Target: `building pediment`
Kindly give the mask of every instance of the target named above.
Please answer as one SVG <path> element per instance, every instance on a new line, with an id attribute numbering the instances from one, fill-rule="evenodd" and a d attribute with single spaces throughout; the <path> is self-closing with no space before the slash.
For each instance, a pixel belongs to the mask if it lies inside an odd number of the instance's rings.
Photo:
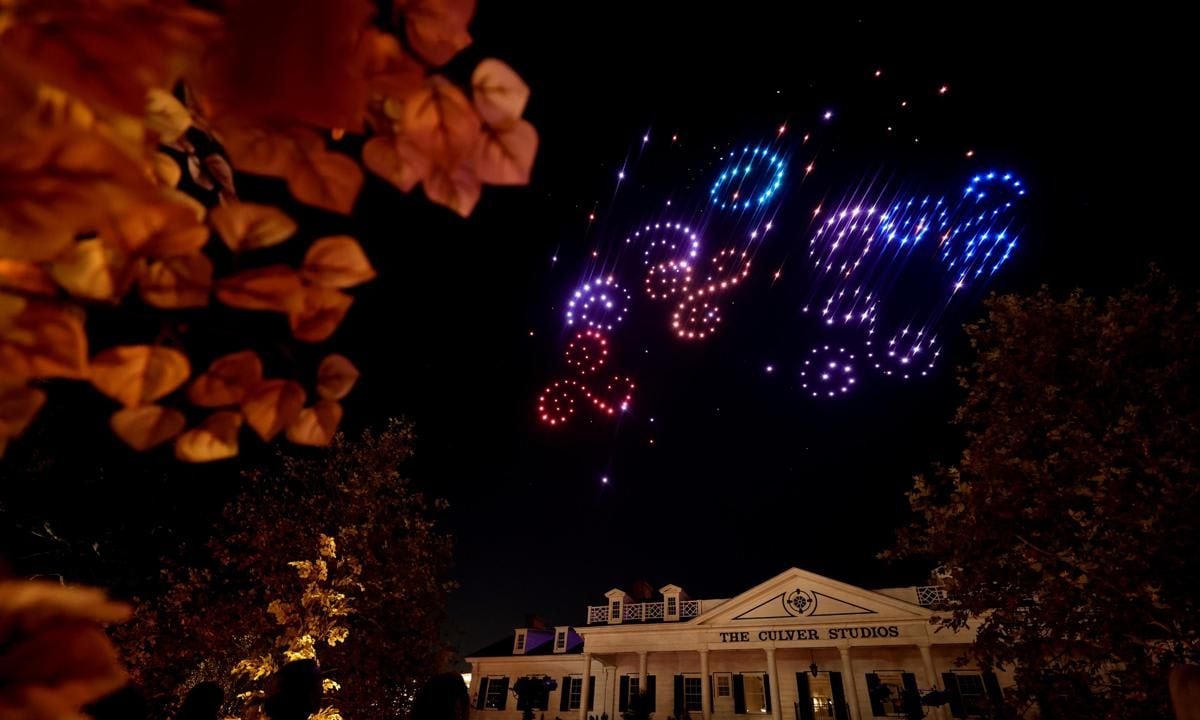
<path id="1" fill-rule="evenodd" d="M 712 611 L 701 615 L 689 623 L 696 625 L 739 625 L 759 621 L 774 624 L 826 624 L 832 621 L 885 621 L 928 620 L 931 612 L 926 608 L 796 568 L 792 568 L 723 603 Z"/>

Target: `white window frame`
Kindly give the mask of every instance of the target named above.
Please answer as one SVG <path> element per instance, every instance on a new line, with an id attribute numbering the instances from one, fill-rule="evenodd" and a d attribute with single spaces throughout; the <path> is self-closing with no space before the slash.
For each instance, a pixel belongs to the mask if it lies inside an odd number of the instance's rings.
<path id="1" fill-rule="evenodd" d="M 637 697 L 641 690 L 640 674 L 630 674 L 626 676 L 627 678 L 627 691 L 624 699 L 627 707 Z"/>
<path id="2" fill-rule="evenodd" d="M 567 630 L 556 631 L 555 644 L 555 650 L 560 652 L 566 650 L 567 636 Z"/>
<path id="3" fill-rule="evenodd" d="M 568 694 L 568 710 L 577 710 L 581 707 L 582 701 L 582 695 L 583 675 L 573 675 L 568 678 L 570 685 L 566 690 Z"/>
<path id="4" fill-rule="evenodd" d="M 527 639 L 527 633 L 525 630 L 517 631 L 514 641 L 514 654 L 522 654 L 526 651 Z"/>
<path id="5" fill-rule="evenodd" d="M 880 685 L 885 685 L 891 687 L 891 692 L 887 699 L 881 700 L 887 717 L 906 717 L 903 706 L 903 694 L 905 689 L 903 682 L 903 671 L 897 670 L 885 670 L 876 672 Z"/>
<path id="6" fill-rule="evenodd" d="M 490 675 L 486 677 L 488 682 L 485 694 L 483 706 L 483 710 L 500 710 L 498 703 L 505 698 L 508 688 L 507 676 L 501 675 Z M 503 690 L 497 693 L 497 699 L 496 704 L 492 704 L 493 690 L 494 688 L 498 690 L 500 686 L 495 681 L 505 681 Z"/>
<path id="7" fill-rule="evenodd" d="M 962 700 L 966 717 L 984 717 L 988 712 L 989 706 L 992 701 L 987 691 L 987 686 L 983 683 L 983 672 L 969 671 L 954 671 L 959 688 L 959 695 Z M 968 676 L 979 683 L 979 692 L 967 694 L 962 693 L 962 679 Z"/>
<path id="8" fill-rule="evenodd" d="M 732 675 L 728 673 L 714 673 L 713 677 L 714 683 L 714 697 L 719 698 L 732 698 Z M 724 686 L 722 689 L 722 680 Z"/>
<path id="9" fill-rule="evenodd" d="M 767 708 L 767 690 L 764 681 L 764 673 L 751 673 L 745 672 L 740 673 L 743 679 L 743 698 L 745 713 L 765 715 L 770 712 Z M 758 691 L 757 694 L 761 699 L 757 708 L 752 709 L 748 684 L 751 681 L 757 684 Z"/>

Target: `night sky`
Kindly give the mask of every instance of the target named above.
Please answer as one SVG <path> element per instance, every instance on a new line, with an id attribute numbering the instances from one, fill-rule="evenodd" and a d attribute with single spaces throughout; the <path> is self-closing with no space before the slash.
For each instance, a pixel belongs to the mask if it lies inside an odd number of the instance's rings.
<path id="1" fill-rule="evenodd" d="M 1183 91 L 1193 86 L 1175 29 L 1123 16 L 1056 19 L 999 6 L 947 14 L 835 10 L 788 15 L 759 3 L 735 3 L 704 11 L 698 3 L 562 3 L 545 6 L 482 0 L 463 70 L 489 55 L 508 61 L 533 88 L 527 116 L 540 131 L 541 147 L 530 188 L 490 189 L 468 221 L 371 181 L 352 219 L 327 222 L 360 236 L 381 278 L 365 287 L 334 342 L 364 373 L 346 404 L 348 430 L 398 415 L 417 422 L 418 453 L 405 472 L 422 488 L 451 500 L 446 527 L 457 538 L 456 590 L 450 602 L 447 637 L 466 655 L 538 613 L 554 623 L 583 623 L 585 605 L 600 603 L 606 590 L 645 579 L 655 588 L 674 582 L 696 597 L 728 597 L 792 565 L 869 587 L 921 583 L 927 567 L 876 561 L 904 517 L 903 493 L 913 474 L 954 453 L 958 436 L 948 422 L 957 398 L 952 365 L 964 357 L 960 331 L 946 333 L 944 361 L 932 379 L 874 386 L 837 402 L 813 402 L 796 388 L 795 361 L 814 339 L 798 317 L 803 277 L 787 258 L 807 247 L 813 207 L 867 176 L 887 175 L 949 192 L 993 165 L 1018 172 L 1032 188 L 1022 245 L 990 290 L 1083 287 L 1100 293 L 1136 281 L 1155 259 L 1180 283 L 1194 286 L 1190 231 L 1180 232 L 1193 153 Z M 667 335 L 662 310 L 631 318 L 621 360 L 639 384 L 633 412 L 626 418 L 549 430 L 536 421 L 533 400 L 558 372 L 564 338 L 561 305 L 597 245 L 627 233 L 672 180 L 679 194 L 702 193 L 712 179 L 713 147 L 774 138 L 784 122 L 793 141 L 811 128 L 821 149 L 811 178 L 786 184 L 773 243 L 713 339 L 685 346 Z M 125 486 L 119 491 L 154 512 L 179 513 L 179 493 Z M 236 467 L 181 469 L 181 477 L 213 483 L 216 498 Z M 79 432 L 85 441 L 110 450 L 100 414 Z M 767 272 L 782 263 L 787 283 L 772 288 Z M 51 407 L 41 425 L 65 421 Z M 617 171 L 633 168 L 617 194 Z M 639 155 L 645 132 L 652 147 Z"/>

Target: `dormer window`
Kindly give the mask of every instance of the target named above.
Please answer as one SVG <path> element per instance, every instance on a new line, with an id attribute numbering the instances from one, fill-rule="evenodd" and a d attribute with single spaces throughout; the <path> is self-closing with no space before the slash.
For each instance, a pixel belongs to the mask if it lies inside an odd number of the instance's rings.
<path id="1" fill-rule="evenodd" d="M 526 638 L 527 634 L 525 630 L 518 630 L 516 633 L 514 643 L 514 654 L 523 654 L 526 646 Z"/>
<path id="2" fill-rule="evenodd" d="M 621 617 L 621 601 L 613 600 L 610 605 L 610 617 Z"/>
<path id="3" fill-rule="evenodd" d="M 671 596 L 666 598 L 666 615 L 670 617 L 678 616 L 678 598 L 674 596 Z"/>
<path id="4" fill-rule="evenodd" d="M 557 632 L 555 643 L 555 650 L 560 651 L 565 650 L 566 646 L 567 633 L 564 629 Z"/>

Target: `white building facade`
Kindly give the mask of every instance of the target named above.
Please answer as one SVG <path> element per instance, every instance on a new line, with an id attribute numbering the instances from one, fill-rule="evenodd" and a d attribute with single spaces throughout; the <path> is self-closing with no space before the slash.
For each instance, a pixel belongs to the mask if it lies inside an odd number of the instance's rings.
<path id="1" fill-rule="evenodd" d="M 730 599 L 693 599 L 679 586 L 667 585 L 654 602 L 636 602 L 620 589 L 608 591 L 606 604 L 588 607 L 586 625 L 518 628 L 513 635 L 466 658 L 471 665 L 472 720 L 518 720 L 523 711 L 510 688 L 522 677 L 551 677 L 557 686 L 533 713 L 544 720 L 618 720 L 643 690 L 655 720 L 746 720 L 745 715 L 779 720 L 865 720 L 876 717 L 905 717 L 904 691 L 945 691 L 946 706 L 926 710 L 931 718 L 987 718 L 996 716 L 1011 678 L 960 662 L 975 634 L 968 629 L 956 633 L 930 625 L 931 605 L 941 597 L 938 587 L 916 587 L 868 590 L 793 568 Z"/>

